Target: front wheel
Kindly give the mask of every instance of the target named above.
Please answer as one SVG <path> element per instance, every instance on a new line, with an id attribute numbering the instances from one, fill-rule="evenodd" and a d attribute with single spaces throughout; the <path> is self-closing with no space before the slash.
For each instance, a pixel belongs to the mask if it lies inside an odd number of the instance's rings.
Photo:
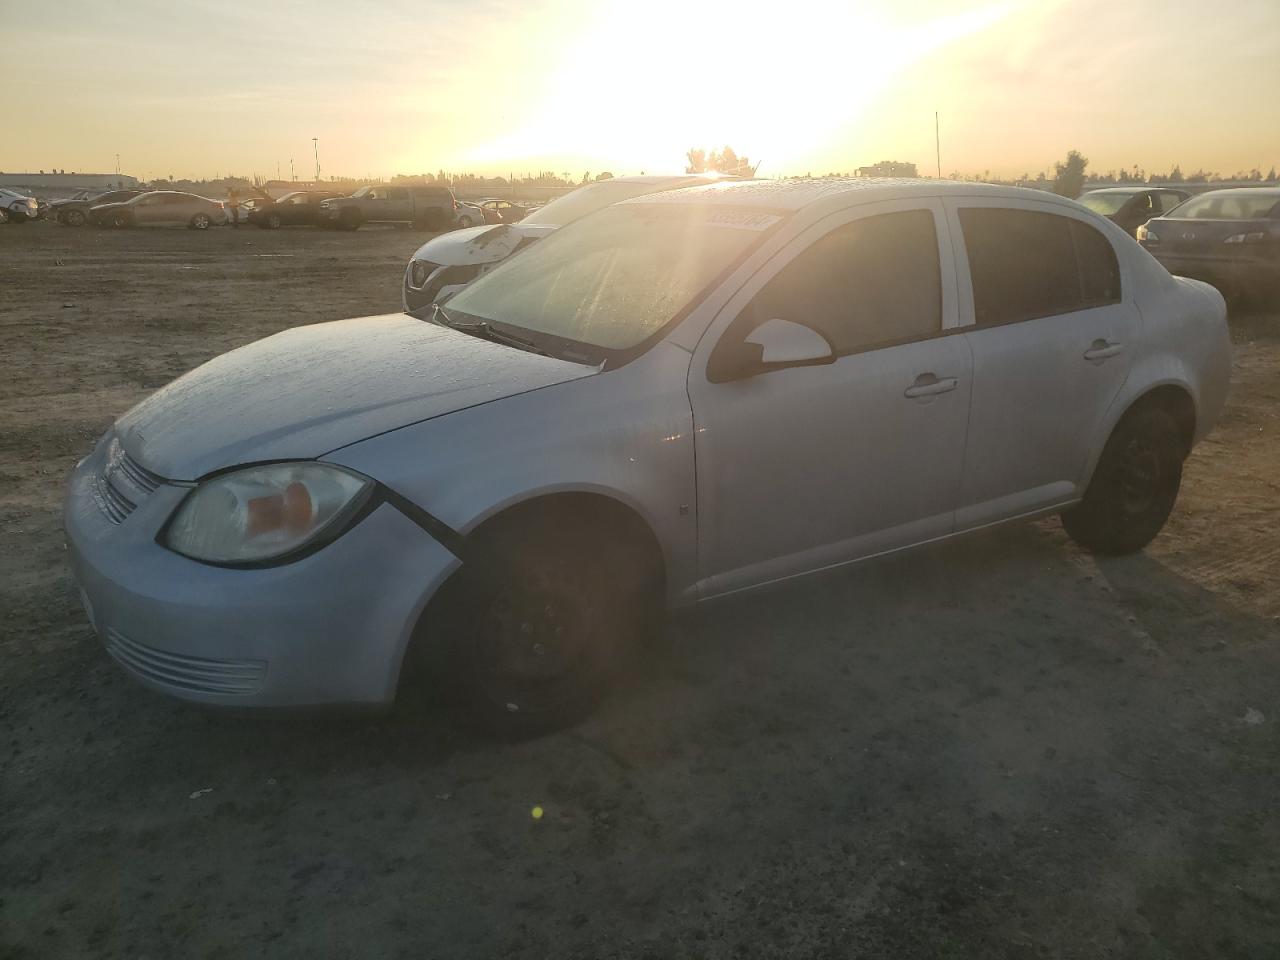
<path id="1" fill-rule="evenodd" d="M 1173 417 L 1161 408 L 1149 407 L 1126 413 L 1109 438 L 1081 503 L 1060 515 L 1067 535 L 1085 548 L 1103 555 L 1124 555 L 1142 550 L 1160 532 L 1172 511 L 1177 498 L 1187 446 Z"/>
<path id="2" fill-rule="evenodd" d="M 10 216 L 9 211 L 3 208 L 0 208 L 0 224 L 4 224 L 10 222 Z"/>
<path id="3" fill-rule="evenodd" d="M 265 224 L 267 228 L 273 230 L 280 229 L 282 226 L 282 219 L 279 214 L 271 213 L 265 219 Z"/>
<path id="4" fill-rule="evenodd" d="M 493 733 L 520 738 L 558 729 L 583 717 L 609 688 L 621 662 L 652 618 L 647 615 L 655 599 L 646 571 L 636 566 L 634 555 L 590 530 L 527 520 L 485 538 L 455 581 L 445 587 L 450 591 L 438 622 L 428 626 L 449 644 L 444 664 L 449 696 L 466 715 Z"/>
<path id="5" fill-rule="evenodd" d="M 62 215 L 62 219 L 63 223 L 68 226 L 77 227 L 83 226 L 87 220 L 84 212 L 79 210 L 71 210 Z"/>
<path id="6" fill-rule="evenodd" d="M 115 213 L 109 220 L 110 225 L 115 228 L 127 228 L 132 224 L 127 214 L 121 213 Z"/>
<path id="7" fill-rule="evenodd" d="M 210 227 L 212 222 L 211 217 L 207 214 L 201 213 L 197 213 L 190 219 L 189 226 L 193 229 L 201 231 L 206 230 Z"/>

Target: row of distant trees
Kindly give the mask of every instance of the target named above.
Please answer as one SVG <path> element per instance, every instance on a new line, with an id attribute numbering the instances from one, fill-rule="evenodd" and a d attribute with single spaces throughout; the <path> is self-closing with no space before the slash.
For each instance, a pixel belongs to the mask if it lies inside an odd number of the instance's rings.
<path id="1" fill-rule="evenodd" d="M 1277 171 L 1273 166 L 1265 176 L 1258 168 L 1247 171 L 1238 171 L 1232 176 L 1224 177 L 1217 173 L 1199 169 L 1185 176 L 1177 164 L 1167 173 L 1148 173 L 1136 165 L 1129 170 L 1110 170 L 1104 173 L 1087 173 L 1088 159 L 1077 150 L 1070 150 L 1065 160 L 1055 163 L 1054 192 L 1064 196 L 1077 197 L 1086 184 L 1153 184 L 1204 183 L 1228 181 L 1275 183 L 1278 179 Z M 1042 173 L 1038 178 L 1043 182 L 1046 178 Z M 1024 173 L 1024 180 L 1029 179 Z"/>
<path id="2" fill-rule="evenodd" d="M 1168 172 L 1149 172 L 1138 166 L 1097 172 L 1088 170 L 1089 161 L 1077 150 L 1071 150 L 1064 160 L 1055 163 L 1052 181 L 1044 170 L 1033 176 L 1027 172 L 1013 182 L 1034 184 L 1064 196 L 1077 197 L 1086 185 L 1207 183 L 1227 181 L 1277 183 L 1280 179 L 1274 166 L 1265 174 L 1257 168 L 1225 176 L 1202 168 L 1185 175 L 1177 164 Z M 406 184 L 444 184 L 468 194 L 505 193 L 522 188 L 531 188 L 542 192 L 571 189 L 575 187 L 612 178 L 613 172 L 584 172 L 578 177 L 567 171 L 542 171 L 507 177 L 451 172 L 442 169 L 434 173 L 392 176 L 391 182 Z M 687 173 L 715 172 L 753 177 L 759 166 L 727 145 L 720 149 L 690 148 L 685 155 Z M 251 178 L 228 177 L 199 181 L 169 178 L 153 181 L 153 186 L 165 186 L 171 189 L 224 189 L 239 188 L 250 182 L 260 187 L 270 178 L 255 176 Z M 914 175 L 914 164 L 885 163 L 859 168 L 854 175 L 875 175 L 891 165 L 898 176 Z M 991 171 L 970 174 L 950 173 L 949 180 L 992 181 Z M 379 178 L 329 177 L 330 182 L 347 185 L 373 181 Z M 825 177 L 848 176 L 840 173 L 826 173 Z M 910 168 L 910 173 L 899 172 L 898 168 Z"/>

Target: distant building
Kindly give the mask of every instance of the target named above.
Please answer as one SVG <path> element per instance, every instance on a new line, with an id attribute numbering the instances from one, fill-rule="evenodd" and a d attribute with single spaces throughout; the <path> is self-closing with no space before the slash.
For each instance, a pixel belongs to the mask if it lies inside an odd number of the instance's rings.
<path id="1" fill-rule="evenodd" d="M 68 196 L 82 190 L 104 192 L 109 190 L 138 188 L 138 178 L 121 174 L 66 173 L 8 173 L 0 172 L 0 186 L 29 194 Z"/>
<path id="2" fill-rule="evenodd" d="M 912 163 L 893 161 L 881 161 L 871 166 L 856 168 L 855 175 L 859 177 L 898 178 L 919 178 L 916 164 Z"/>

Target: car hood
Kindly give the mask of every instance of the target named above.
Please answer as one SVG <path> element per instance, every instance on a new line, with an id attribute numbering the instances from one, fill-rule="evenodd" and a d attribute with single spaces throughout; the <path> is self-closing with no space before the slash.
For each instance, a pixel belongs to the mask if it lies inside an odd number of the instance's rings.
<path id="1" fill-rule="evenodd" d="M 595 373 L 595 368 L 517 350 L 397 313 L 294 328 L 222 355 L 180 377 L 132 409 L 117 422 L 115 431 L 125 449 L 146 468 L 168 479 L 191 481 L 228 466 L 272 460 L 311 459 L 371 436 L 465 408 Z"/>
<path id="2" fill-rule="evenodd" d="M 525 239 L 541 239 L 558 228 L 553 224 L 526 224 L 518 222 L 510 224 L 487 225 L 460 229 L 438 236 L 424 243 L 411 258 L 446 266 L 459 266 L 492 263 L 507 258 Z"/>

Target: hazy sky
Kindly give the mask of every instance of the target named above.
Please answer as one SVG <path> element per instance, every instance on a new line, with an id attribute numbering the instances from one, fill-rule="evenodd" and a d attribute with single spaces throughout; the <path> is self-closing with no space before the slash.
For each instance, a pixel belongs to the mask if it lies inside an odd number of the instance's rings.
<path id="1" fill-rule="evenodd" d="M 705 3 L 683 0 L 613 4 L 599 0 L 391 0 L 361 4 L 331 0 L 138 0 L 47 2 L 0 0 L 7 37 L 0 72 L 7 121 L 0 135 L 0 170 L 113 170 L 119 152 L 122 171 L 142 177 L 288 173 L 291 157 L 300 179 L 313 171 L 312 137 L 318 137 L 322 172 L 360 177 L 431 171 L 665 172 L 681 169 L 686 148 L 727 144 L 763 163 L 761 175 L 849 170 L 884 158 L 915 161 L 925 173 L 934 170 L 934 110 L 941 112 L 943 172 L 1035 173 L 1076 147 L 1098 171 L 1138 164 L 1149 171 L 1201 167 L 1225 173 L 1280 164 L 1280 0 L 1237 0 L 1223 7 L 1181 0 L 899 0 L 893 3 Z"/>

